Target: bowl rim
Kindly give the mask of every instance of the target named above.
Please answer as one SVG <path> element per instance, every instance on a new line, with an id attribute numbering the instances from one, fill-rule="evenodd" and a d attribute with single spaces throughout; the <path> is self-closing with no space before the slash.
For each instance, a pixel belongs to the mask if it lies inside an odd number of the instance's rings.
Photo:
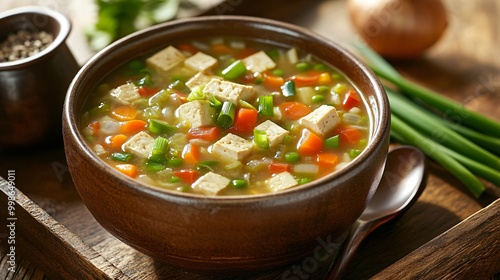
<path id="1" fill-rule="evenodd" d="M 306 28 L 293 24 L 275 20 L 250 16 L 228 15 L 191 17 L 190 18 L 178 19 L 152 26 L 135 32 L 112 43 L 94 55 L 84 64 L 71 83 L 68 89 L 63 110 L 64 121 L 67 125 L 72 139 L 79 150 L 86 155 L 93 165 L 98 167 L 123 182 L 123 186 L 148 195 L 165 200 L 186 201 L 200 201 L 216 203 L 236 203 L 275 200 L 281 197 L 285 201 L 298 194 L 307 195 L 309 190 L 333 180 L 344 177 L 357 167 L 361 165 L 369 156 L 375 152 L 379 144 L 381 145 L 388 133 L 390 122 L 389 102 L 382 84 L 373 71 L 363 62 L 347 50 L 335 42 Z M 211 196 L 200 194 L 194 194 L 159 188 L 129 177 L 116 170 L 96 155 L 85 141 L 77 126 L 77 119 L 75 115 L 75 96 L 74 91 L 81 83 L 82 77 L 88 74 L 89 69 L 102 57 L 138 37 L 145 36 L 159 29 L 166 29 L 174 25 L 192 24 L 196 22 L 209 22 L 222 20 L 243 22 L 259 28 L 266 27 L 278 28 L 286 32 L 288 37 L 294 33 L 314 38 L 330 48 L 334 48 L 355 65 L 366 77 L 370 84 L 379 105 L 377 113 L 380 117 L 380 122 L 376 124 L 372 123 L 372 133 L 371 138 L 364 150 L 352 161 L 346 166 L 330 174 L 305 184 L 277 192 L 247 195 L 237 195 Z M 279 43 L 278 39 L 273 43 Z"/>
<path id="2" fill-rule="evenodd" d="M 57 23 L 59 27 L 57 34 L 51 43 L 44 49 L 38 53 L 28 57 L 8 62 L 0 62 L 0 70 L 4 70 L 15 69 L 24 66 L 24 65 L 33 63 L 41 59 L 52 52 L 62 44 L 64 43 L 70 32 L 72 27 L 70 20 L 63 14 L 47 7 L 39 6 L 24 6 L 1 12 L 0 13 L 0 23 L 8 18 L 19 17 L 25 17 L 28 15 L 36 15 L 49 17 Z M 11 32 L 16 32 L 20 30 L 14 30 Z M 39 28 L 39 25 L 34 27 Z"/>

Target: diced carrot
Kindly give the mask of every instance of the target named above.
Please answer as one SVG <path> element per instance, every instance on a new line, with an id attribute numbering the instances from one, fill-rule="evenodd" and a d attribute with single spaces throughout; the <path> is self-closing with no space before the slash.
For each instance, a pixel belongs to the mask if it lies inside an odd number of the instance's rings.
<path id="1" fill-rule="evenodd" d="M 182 157 L 186 163 L 191 164 L 196 164 L 199 162 L 200 156 L 200 152 L 199 147 L 191 143 L 188 143 L 184 148 L 182 153 Z"/>
<path id="2" fill-rule="evenodd" d="M 338 161 L 338 155 L 337 155 L 333 153 L 319 153 L 317 156 L 317 163 L 323 166 L 331 167 L 336 165 Z"/>
<path id="3" fill-rule="evenodd" d="M 326 72 L 322 73 L 321 73 L 318 78 L 318 84 L 322 85 L 326 85 L 332 83 L 332 81 L 330 73 Z"/>
<path id="4" fill-rule="evenodd" d="M 286 163 L 280 163 L 274 162 L 270 164 L 269 169 L 270 173 L 275 174 L 281 173 L 286 171 L 290 171 L 291 169 L 290 165 Z"/>
<path id="5" fill-rule="evenodd" d="M 199 173 L 196 171 L 192 169 L 184 169 L 182 170 L 178 170 L 173 172 L 175 176 L 176 176 L 186 183 L 189 184 L 190 184 L 194 183 L 199 176 Z"/>
<path id="6" fill-rule="evenodd" d="M 114 108 L 111 112 L 111 114 L 116 120 L 121 121 L 126 121 L 136 119 L 134 118 L 138 115 L 137 109 L 132 106 L 128 105 L 124 105 Z"/>
<path id="7" fill-rule="evenodd" d="M 279 91 L 283 85 L 285 81 L 284 80 L 282 77 L 276 76 L 268 73 L 264 73 L 263 76 L 263 83 L 268 89 L 273 90 Z"/>
<path id="8" fill-rule="evenodd" d="M 127 135 L 131 135 L 136 134 L 145 129 L 147 125 L 147 122 L 142 120 L 130 120 L 121 125 L 120 130 L 121 133 Z"/>
<path id="9" fill-rule="evenodd" d="M 234 124 L 232 128 L 234 131 L 246 133 L 252 132 L 255 127 L 256 121 L 257 123 L 258 112 L 257 110 L 248 108 L 238 108 L 236 113 L 235 115 L 235 119 Z"/>
<path id="10" fill-rule="evenodd" d="M 280 103 L 280 108 L 286 118 L 290 120 L 296 120 L 312 112 L 312 109 L 306 105 L 298 102 L 291 101 L 289 102 L 285 102 L 281 104 Z"/>
<path id="11" fill-rule="evenodd" d="M 346 126 L 339 129 L 339 136 L 340 144 L 350 146 L 354 146 L 361 140 L 362 134 L 360 130 L 354 127 L 350 126 Z"/>
<path id="12" fill-rule="evenodd" d="M 323 141 L 321 137 L 313 133 L 307 129 L 303 129 L 301 135 L 301 136 L 297 144 L 297 149 L 298 153 L 302 156 L 314 156 L 316 155 L 322 150 L 323 146 Z"/>
<path id="13" fill-rule="evenodd" d="M 123 144 L 127 139 L 128 138 L 126 135 L 122 134 L 119 134 L 112 136 L 109 138 L 108 145 L 111 148 L 116 150 L 120 150 Z"/>
<path id="14" fill-rule="evenodd" d="M 358 107 L 360 104 L 360 99 L 358 94 L 353 90 L 349 90 L 344 99 L 343 104 L 345 110 L 349 110 L 354 107 Z"/>
<path id="15" fill-rule="evenodd" d="M 198 127 L 189 129 L 187 137 L 189 139 L 200 139 L 212 142 L 214 142 L 218 140 L 220 136 L 221 132 L 219 128 L 215 126 L 211 126 L 209 127 Z"/>
<path id="16" fill-rule="evenodd" d="M 96 135 L 98 133 L 100 129 L 100 125 L 99 121 L 94 121 L 90 123 L 89 126 L 90 127 L 92 131 L 92 135 Z"/>
<path id="17" fill-rule="evenodd" d="M 136 178 L 138 175 L 138 169 L 136 165 L 130 164 L 119 164 L 115 166 L 116 169 L 124 174 L 129 176 L 133 178 Z"/>
<path id="18" fill-rule="evenodd" d="M 318 84 L 318 80 L 321 73 L 317 71 L 309 71 L 307 72 L 302 74 L 298 74 L 294 76 L 291 77 L 291 79 L 296 82 L 295 83 L 296 87 L 314 86 Z"/>
<path id="19" fill-rule="evenodd" d="M 233 53 L 233 50 L 228 46 L 224 44 L 213 44 L 215 45 L 211 45 L 211 51 L 221 54 L 229 54 Z"/>
<path id="20" fill-rule="evenodd" d="M 198 51 L 198 49 L 194 46 L 190 44 L 184 43 L 186 44 L 181 44 L 177 45 L 177 49 L 183 52 L 186 52 L 192 55 L 196 54 Z"/>
<path id="21" fill-rule="evenodd" d="M 140 86 L 138 89 L 138 93 L 143 97 L 150 97 L 156 93 L 159 92 L 160 89 L 154 87 Z"/>

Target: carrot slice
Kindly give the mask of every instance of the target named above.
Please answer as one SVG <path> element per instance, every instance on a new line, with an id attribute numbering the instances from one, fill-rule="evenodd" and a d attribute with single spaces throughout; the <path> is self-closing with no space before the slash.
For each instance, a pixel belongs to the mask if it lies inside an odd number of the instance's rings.
<path id="1" fill-rule="evenodd" d="M 121 125 L 120 130 L 121 133 L 127 135 L 137 134 L 139 132 L 145 129 L 147 125 L 147 122 L 142 120 L 130 120 Z"/>
<path id="2" fill-rule="evenodd" d="M 199 147 L 193 144 L 189 143 L 184 147 L 182 154 L 182 157 L 186 163 L 191 164 L 197 164 L 199 161 L 200 156 L 200 152 Z"/>
<path id="3" fill-rule="evenodd" d="M 269 89 L 279 91 L 285 82 L 283 78 L 278 76 L 272 75 L 268 73 L 264 73 L 263 76 L 264 80 L 263 81 L 264 86 L 265 86 Z"/>
<path id="4" fill-rule="evenodd" d="M 280 103 L 280 108 L 286 118 L 290 120 L 296 120 L 312 112 L 312 109 L 306 105 L 298 102 L 294 102 L 292 101 L 290 102 L 285 102 L 281 104 Z"/>
<path id="5" fill-rule="evenodd" d="M 317 71 L 309 71 L 307 72 L 302 74 L 298 74 L 290 78 L 295 81 L 296 87 L 314 86 L 318 84 L 318 80 L 320 76 L 321 73 Z"/>
<path id="6" fill-rule="evenodd" d="M 129 105 L 125 105 L 114 108 L 111 112 L 111 115 L 117 120 L 121 121 L 134 120 L 137 115 L 138 114 L 137 109 Z"/>
<path id="7" fill-rule="evenodd" d="M 174 171 L 174 175 L 181 179 L 183 181 L 188 184 L 190 184 L 194 183 L 199 176 L 199 174 L 197 171 L 190 169 L 182 169 L 184 170 L 180 170 Z"/>
<path id="8" fill-rule="evenodd" d="M 323 146 L 323 142 L 322 138 L 308 130 L 309 129 L 303 129 L 301 135 L 301 136 L 297 144 L 297 149 L 298 153 L 302 156 L 313 156 L 318 154 L 321 150 Z"/>
<path id="9" fill-rule="evenodd" d="M 233 129 L 238 132 L 242 132 L 247 133 L 252 132 L 255 127 L 255 125 L 257 121 L 258 115 L 258 111 L 254 109 L 246 108 L 238 108 L 236 113 L 235 115 L 235 119 L 232 130 Z"/>
<path id="10" fill-rule="evenodd" d="M 118 134 L 111 137 L 110 138 L 108 144 L 109 147 L 116 150 L 120 150 L 122 145 L 126 141 L 128 137 L 126 135 L 122 134 Z"/>
<path id="11" fill-rule="evenodd" d="M 129 176 L 133 178 L 136 178 L 138 175 L 138 167 L 132 164 L 120 164 L 115 166 L 116 169 L 124 174 Z"/>
<path id="12" fill-rule="evenodd" d="M 290 165 L 286 163 L 277 163 L 275 162 L 270 164 L 269 169 L 270 173 L 275 174 L 281 173 L 286 171 L 290 171 L 291 169 Z"/>
<path id="13" fill-rule="evenodd" d="M 332 167 L 336 165 L 338 161 L 338 155 L 337 155 L 333 153 L 319 153 L 317 156 L 317 161 L 320 165 L 328 167 Z"/>
<path id="14" fill-rule="evenodd" d="M 160 89 L 152 87 L 142 86 L 141 85 L 138 89 L 138 93 L 143 97 L 150 97 L 159 91 Z"/>
<path id="15" fill-rule="evenodd" d="M 190 139 L 199 139 L 208 141 L 213 142 L 217 141 L 219 139 L 221 132 L 219 128 L 214 126 L 209 126 L 211 127 L 201 127 L 191 128 L 188 132 L 187 138 Z"/>

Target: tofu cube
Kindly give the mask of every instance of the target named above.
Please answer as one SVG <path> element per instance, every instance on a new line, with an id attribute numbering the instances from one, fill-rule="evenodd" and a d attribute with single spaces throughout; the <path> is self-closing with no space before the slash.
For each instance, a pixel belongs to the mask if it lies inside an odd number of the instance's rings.
<path id="1" fill-rule="evenodd" d="M 170 46 L 158 52 L 151 57 L 146 60 L 146 63 L 157 72 L 167 72 L 185 60 L 186 56 L 180 51 L 172 46 Z"/>
<path id="2" fill-rule="evenodd" d="M 135 156 L 142 158 L 148 158 L 152 151 L 155 140 L 152 136 L 145 132 L 141 131 L 126 141 L 123 145 L 125 151 L 130 153 Z"/>
<path id="3" fill-rule="evenodd" d="M 298 183 L 295 179 L 292 174 L 286 171 L 285 172 L 279 173 L 267 180 L 267 183 L 270 189 L 274 192 L 280 191 L 286 189 L 296 186 Z"/>
<path id="4" fill-rule="evenodd" d="M 215 195 L 221 190 L 227 187 L 230 183 L 230 179 L 216 173 L 208 172 L 202 176 L 192 184 L 192 188 L 204 194 L 209 195 Z"/>
<path id="5" fill-rule="evenodd" d="M 250 154 L 252 150 L 253 146 L 252 142 L 245 139 L 236 135 L 230 133 L 225 136 L 212 145 L 211 149 L 211 153 L 216 156 L 226 161 L 240 161 Z"/>
<path id="6" fill-rule="evenodd" d="M 203 90 L 203 93 L 208 96 L 212 94 L 221 101 L 227 101 L 231 102 L 237 106 L 240 100 L 247 100 L 253 97 L 255 93 L 254 87 L 239 84 L 231 82 L 218 79 L 212 79 L 205 87 Z"/>
<path id="7" fill-rule="evenodd" d="M 258 125 L 255 129 L 265 131 L 269 142 L 269 146 L 272 147 L 282 142 L 283 138 L 290 133 L 286 130 L 281 127 L 270 120 L 266 120 L 266 121 Z"/>
<path id="8" fill-rule="evenodd" d="M 314 110 L 314 111 L 303 117 L 298 122 L 303 126 L 307 128 L 316 134 L 323 136 L 334 128 L 339 123 L 340 119 L 334 106 L 322 105 Z"/>
<path id="9" fill-rule="evenodd" d="M 110 95 L 116 98 L 122 102 L 128 104 L 140 98 L 142 98 L 141 97 L 136 86 L 132 83 L 127 83 L 111 90 Z"/>
<path id="10" fill-rule="evenodd" d="M 221 79 L 220 77 L 211 75 L 204 74 L 203 72 L 199 72 L 191 78 L 186 82 L 186 86 L 190 88 L 192 91 L 195 87 L 199 87 L 203 88 L 213 79 Z"/>
<path id="11" fill-rule="evenodd" d="M 189 68 L 195 71 L 205 71 L 210 68 L 216 65 L 217 63 L 217 59 L 204 53 L 200 52 L 199 52 L 194 55 L 184 60 L 184 65 Z"/>
<path id="12" fill-rule="evenodd" d="M 243 59 L 242 60 L 243 63 L 249 71 L 254 72 L 254 73 L 258 72 L 260 73 L 273 68 L 277 66 L 276 65 L 274 61 L 263 51 L 260 51 L 247 57 Z"/>
<path id="13" fill-rule="evenodd" d="M 196 127 L 212 125 L 214 124 L 215 109 L 211 107 L 209 102 L 205 100 L 193 100 L 195 101 L 188 102 L 181 105 L 177 110 L 177 116 L 182 120 L 188 123 L 188 127 Z"/>

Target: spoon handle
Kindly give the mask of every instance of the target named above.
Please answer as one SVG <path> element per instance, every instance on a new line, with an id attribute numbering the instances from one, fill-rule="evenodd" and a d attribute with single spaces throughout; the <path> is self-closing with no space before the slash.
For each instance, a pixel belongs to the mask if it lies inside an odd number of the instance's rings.
<path id="1" fill-rule="evenodd" d="M 357 221 L 353 226 L 342 246 L 338 255 L 337 253 L 336 259 L 331 265 L 323 280 L 331 280 L 340 279 L 343 275 L 347 266 L 348 265 L 357 249 L 365 237 L 370 233 L 371 229 L 371 222 Z"/>

